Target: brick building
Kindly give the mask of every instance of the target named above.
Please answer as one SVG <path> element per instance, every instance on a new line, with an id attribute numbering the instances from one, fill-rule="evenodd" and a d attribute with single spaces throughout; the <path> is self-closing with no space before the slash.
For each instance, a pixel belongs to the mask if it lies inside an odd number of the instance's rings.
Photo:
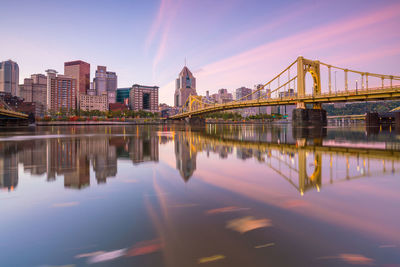
<path id="1" fill-rule="evenodd" d="M 135 111 L 143 110 L 146 111 L 154 112 L 158 112 L 158 93 L 159 87 L 155 86 L 145 86 L 136 84 L 135 83 L 130 91 L 130 108 Z"/>

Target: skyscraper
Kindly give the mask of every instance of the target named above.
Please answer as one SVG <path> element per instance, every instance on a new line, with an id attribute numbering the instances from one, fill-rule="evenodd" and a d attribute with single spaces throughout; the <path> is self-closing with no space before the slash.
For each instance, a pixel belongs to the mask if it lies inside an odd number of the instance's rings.
<path id="1" fill-rule="evenodd" d="M 50 70 L 46 70 L 47 74 L 47 110 L 56 111 L 64 110 L 66 111 L 73 110 L 77 108 L 77 90 L 76 86 L 77 82 L 76 79 L 63 75 L 57 75 L 57 71 L 49 69 Z"/>
<path id="2" fill-rule="evenodd" d="M 107 94 L 109 103 L 115 103 L 116 101 L 117 80 L 117 76 L 115 72 L 106 72 L 107 76 L 106 85 Z"/>
<path id="3" fill-rule="evenodd" d="M 117 76 L 115 72 L 113 72 L 107 71 L 107 67 L 105 66 L 98 66 L 96 72 L 95 71 L 94 86 L 98 96 L 105 94 L 107 94 L 108 99 L 108 103 L 115 103 L 116 101 L 117 80 Z"/>
<path id="4" fill-rule="evenodd" d="M 68 76 L 74 79 L 76 79 L 76 87 L 77 93 L 82 94 L 86 94 L 86 91 L 90 89 L 90 64 L 86 62 L 80 60 L 76 60 L 76 61 L 65 62 L 64 65 L 64 75 Z"/>
<path id="5" fill-rule="evenodd" d="M 106 90 L 107 86 L 107 81 L 106 66 L 97 66 L 97 69 L 95 73 L 94 83 L 94 87 L 96 91 L 97 95 L 101 95 L 108 90 Z"/>
<path id="6" fill-rule="evenodd" d="M 239 87 L 241 88 L 237 88 L 235 92 L 236 94 L 236 100 L 240 100 L 238 99 L 245 100 L 251 100 L 252 98 L 252 96 L 247 96 L 252 93 L 252 89 L 244 87 Z"/>
<path id="7" fill-rule="evenodd" d="M 196 88 L 196 80 L 195 78 L 188 68 L 185 66 L 180 73 L 178 78 L 176 80 L 176 88 L 174 96 L 174 103 L 175 107 L 179 107 L 185 104 L 185 103 L 187 99 L 190 95 L 197 95 Z"/>
<path id="8" fill-rule="evenodd" d="M 19 96 L 19 86 L 18 88 L 19 80 L 19 67 L 17 63 L 13 61 L 9 60 L 7 61 L 0 62 L 0 92 L 4 92 L 12 94 L 14 96 Z"/>

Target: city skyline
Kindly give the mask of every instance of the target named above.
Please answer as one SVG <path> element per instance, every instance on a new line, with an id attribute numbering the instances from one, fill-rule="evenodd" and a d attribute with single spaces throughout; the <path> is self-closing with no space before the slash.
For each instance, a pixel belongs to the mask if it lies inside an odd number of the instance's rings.
<path id="1" fill-rule="evenodd" d="M 227 88 L 230 92 L 242 86 L 252 88 L 256 84 L 265 82 L 274 76 L 276 72 L 300 55 L 372 72 L 398 74 L 400 57 L 400 34 L 397 29 L 400 22 L 400 4 L 395 1 L 378 2 L 374 1 L 362 1 L 322 3 L 310 1 L 286 1 L 282 3 L 267 3 L 254 1 L 251 5 L 244 1 L 223 1 L 216 3 L 210 1 L 190 2 L 164 0 L 142 3 L 132 3 L 120 0 L 117 5 L 110 7 L 102 2 L 84 2 L 73 1 L 67 6 L 60 3 L 19 1 L 3 1 L 2 6 L 7 26 L 3 31 L 8 41 L 0 43 L 0 61 L 11 59 L 20 65 L 19 83 L 36 73 L 44 73 L 46 69 L 62 70 L 64 62 L 82 59 L 93 66 L 106 65 L 118 74 L 119 89 L 136 83 L 160 86 L 160 103 L 165 102 L 172 105 L 176 77 L 183 66 L 185 58 L 197 81 L 197 94 L 204 95 L 207 90 L 215 92 L 220 88 Z M 105 43 L 99 34 L 106 29 L 109 37 Z M 65 10 L 65 16 L 58 16 L 56 10 Z M 82 21 L 86 21 L 86 27 L 81 27 Z M 94 77 L 94 67 L 90 76 Z M 17 13 L 24 18 L 12 15 Z"/>

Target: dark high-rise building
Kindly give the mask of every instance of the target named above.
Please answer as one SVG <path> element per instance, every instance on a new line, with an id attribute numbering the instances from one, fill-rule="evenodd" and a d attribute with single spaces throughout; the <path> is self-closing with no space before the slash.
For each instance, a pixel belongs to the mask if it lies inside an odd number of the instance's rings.
<path id="1" fill-rule="evenodd" d="M 100 95 L 107 94 L 108 99 L 108 103 L 115 103 L 116 101 L 117 80 L 117 76 L 115 72 L 113 72 L 107 71 L 107 67 L 105 66 L 98 66 L 96 71 L 95 74 L 94 83 L 94 87 L 97 93 L 97 95 Z"/>
<path id="2" fill-rule="evenodd" d="M 7 61 L 0 62 L 0 92 L 9 93 L 14 96 L 19 96 L 19 67 L 17 63 L 13 61 L 9 60 Z"/>

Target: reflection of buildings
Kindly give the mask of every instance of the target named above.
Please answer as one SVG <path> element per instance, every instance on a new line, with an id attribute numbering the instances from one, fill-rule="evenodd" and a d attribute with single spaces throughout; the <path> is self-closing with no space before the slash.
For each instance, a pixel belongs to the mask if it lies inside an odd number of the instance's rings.
<path id="1" fill-rule="evenodd" d="M 3 150 L 1 154 L 2 154 L 2 157 L 0 157 L 0 189 L 5 188 L 12 191 L 13 189 L 17 187 L 18 183 L 18 160 L 15 147 L 6 147 L 4 148 L 0 146 L 1 150 Z"/>
<path id="2" fill-rule="evenodd" d="M 177 131 L 174 138 L 175 144 L 176 167 L 186 182 L 191 177 L 196 169 L 196 159 L 197 153 L 202 152 L 206 153 L 208 157 L 211 151 L 223 158 L 235 148 L 238 158 L 244 160 L 253 158 L 274 172 L 276 176 L 285 180 L 301 194 L 311 190 L 320 190 L 322 186 L 327 186 L 335 183 L 369 176 L 373 173 L 387 173 L 389 165 L 393 174 L 399 163 L 399 150 L 383 149 L 381 144 L 373 148 L 368 143 L 367 148 L 360 147 L 360 145 L 349 142 L 342 144 L 334 138 L 338 136 L 338 132 L 330 139 L 323 132 L 317 135 L 313 132 L 304 131 L 301 135 L 296 131 L 288 127 L 266 128 L 262 126 L 210 125 L 204 132 L 196 131 Z M 394 146 L 388 142 L 384 142 L 386 148 Z M 356 135 L 356 139 L 347 138 L 351 140 L 363 140 Z M 372 172 L 372 166 L 379 169 Z M 340 172 L 335 171 L 339 166 Z"/>
<path id="3" fill-rule="evenodd" d="M 136 164 L 144 162 L 153 161 L 158 162 L 159 158 L 158 141 L 158 136 L 144 136 L 141 138 L 131 138 L 129 144 L 129 151 L 130 159 L 134 162 L 132 163 Z"/>
<path id="4" fill-rule="evenodd" d="M 144 162 L 154 161 L 158 163 L 159 157 L 159 140 L 156 132 L 146 131 L 142 129 L 138 132 L 138 136 L 85 136 L 61 138 L 37 139 L 26 141 L 20 141 L 5 143 L 0 142 L 0 154 L 3 155 L 0 159 L 0 188 L 14 189 L 18 183 L 18 163 L 22 164 L 25 172 L 29 172 L 32 175 L 46 175 L 48 181 L 52 181 L 56 179 L 60 176 L 64 176 L 64 187 L 69 188 L 81 189 L 90 185 L 90 166 L 92 165 L 97 183 L 106 183 L 107 178 L 116 176 L 117 172 L 117 159 L 122 158 L 131 159 L 135 165 Z"/>
<path id="5" fill-rule="evenodd" d="M 78 189 L 90 185 L 90 178 L 89 161 L 85 155 L 80 154 L 82 146 L 82 140 L 73 138 L 69 139 L 64 138 L 62 139 L 52 139 L 48 140 L 48 145 L 47 150 L 48 154 L 47 161 L 48 159 L 47 165 L 48 169 L 47 174 L 48 180 L 54 180 L 57 175 L 64 175 L 64 183 L 65 187 L 78 188 Z"/>
<path id="6" fill-rule="evenodd" d="M 196 169 L 196 158 L 197 154 L 195 150 L 192 149 L 192 140 L 189 138 L 184 138 L 184 135 L 178 134 L 175 138 L 175 150 L 176 162 L 176 166 L 185 182 L 187 182 L 193 174 Z"/>

